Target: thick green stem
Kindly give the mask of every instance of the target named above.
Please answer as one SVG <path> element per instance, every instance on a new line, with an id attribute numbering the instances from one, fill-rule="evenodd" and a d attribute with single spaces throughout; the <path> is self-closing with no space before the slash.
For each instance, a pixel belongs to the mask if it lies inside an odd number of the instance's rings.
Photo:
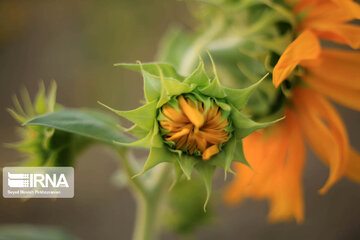
<path id="1" fill-rule="evenodd" d="M 157 239 L 158 231 L 159 233 L 160 221 L 159 216 L 161 211 L 161 207 L 166 195 L 166 193 L 170 183 L 169 176 L 171 171 L 170 164 L 161 165 L 154 169 L 151 177 L 146 179 L 146 184 L 140 176 L 135 178 L 132 178 L 135 174 L 133 163 L 128 156 L 127 150 L 121 149 L 117 152 L 119 152 L 121 159 L 123 168 L 128 176 L 132 192 L 136 200 L 137 206 L 137 211 L 133 236 L 133 240 L 153 240 Z"/>

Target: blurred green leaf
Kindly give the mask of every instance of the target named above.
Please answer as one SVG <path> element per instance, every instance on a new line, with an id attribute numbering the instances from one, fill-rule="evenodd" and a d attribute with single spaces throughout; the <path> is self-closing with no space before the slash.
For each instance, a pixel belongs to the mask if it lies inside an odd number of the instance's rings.
<path id="1" fill-rule="evenodd" d="M 57 111 L 52 113 L 43 115 L 36 117 L 29 121 L 24 124 L 27 125 L 36 125 L 54 128 L 58 130 L 80 135 L 86 137 L 100 141 L 106 143 L 123 142 L 127 143 L 131 141 L 127 136 L 120 132 L 119 128 L 117 126 L 117 120 L 107 114 L 100 112 L 92 110 L 86 110 L 66 109 L 63 110 Z"/>
<path id="2" fill-rule="evenodd" d="M 77 240 L 77 238 L 71 235 L 67 232 L 61 229 L 56 227 L 44 226 L 19 225 L 18 225 L 4 225 L 0 227 L 0 239 L 9 240 Z"/>
<path id="3" fill-rule="evenodd" d="M 196 228 L 208 222 L 212 219 L 213 214 L 210 206 L 208 206 L 208 211 L 206 212 L 203 211 L 204 197 L 204 190 L 203 186 L 202 181 L 198 175 L 196 175 L 190 180 L 182 179 L 177 182 L 174 186 L 169 193 L 169 198 L 167 204 L 167 210 L 164 217 L 166 225 L 172 230 L 182 234 L 189 234 L 193 233 Z"/>

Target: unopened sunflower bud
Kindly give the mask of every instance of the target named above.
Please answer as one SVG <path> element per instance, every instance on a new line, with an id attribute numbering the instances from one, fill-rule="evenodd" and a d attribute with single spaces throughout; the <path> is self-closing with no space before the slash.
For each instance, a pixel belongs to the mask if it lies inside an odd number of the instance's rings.
<path id="1" fill-rule="evenodd" d="M 146 161 L 141 174 L 162 162 L 169 162 L 174 164 L 177 175 L 177 180 L 183 173 L 189 180 L 194 167 L 198 171 L 205 183 L 208 199 L 210 195 L 213 172 L 218 167 L 224 168 L 225 173 L 231 172 L 231 162 L 236 161 L 247 164 L 242 149 L 242 139 L 257 129 L 264 128 L 274 122 L 257 123 L 241 113 L 252 91 L 261 81 L 245 89 L 234 89 L 226 88 L 221 85 L 213 62 L 213 68 L 214 78 L 209 78 L 205 71 L 203 62 L 200 58 L 200 63 L 193 73 L 186 77 L 179 75 L 171 64 L 162 63 L 138 64 L 139 65 L 123 64 L 117 64 L 143 73 L 146 104 L 137 109 L 128 111 L 118 111 L 104 105 L 111 110 L 135 123 L 128 131 L 139 139 L 131 143 L 118 142 L 121 146 L 136 147 L 150 147 L 150 154 Z"/>
<path id="2" fill-rule="evenodd" d="M 19 129 L 21 140 L 15 143 L 7 144 L 8 146 L 17 150 L 25 154 L 25 160 L 22 165 L 31 166 L 63 166 L 72 165 L 76 154 L 77 154 L 92 141 L 90 139 L 81 137 L 64 131 L 60 131 L 53 128 L 39 125 L 26 125 L 26 122 L 39 116 L 52 112 L 61 108 L 61 106 L 56 103 L 56 84 L 54 81 L 46 95 L 44 83 L 40 83 L 40 89 L 33 104 L 26 89 L 24 87 L 22 94 L 22 100 L 24 108 L 21 106 L 20 102 L 16 96 L 14 96 L 14 109 L 8 109 L 8 112 L 22 125 Z"/>
<path id="3" fill-rule="evenodd" d="M 231 127 L 228 117 L 229 113 L 223 114 L 224 110 L 219 107 L 213 99 L 208 99 L 209 104 L 207 107 L 201 100 L 197 99 L 195 95 L 191 95 L 191 98 L 182 96 L 174 97 L 174 101 L 163 106 L 160 113 L 161 119 L 167 119 L 165 120 L 160 120 L 159 123 L 164 133 L 162 136 L 168 146 L 172 149 L 180 150 L 187 154 L 197 156 L 201 156 L 203 160 L 208 160 L 214 155 L 218 153 L 221 146 L 229 140 Z"/>

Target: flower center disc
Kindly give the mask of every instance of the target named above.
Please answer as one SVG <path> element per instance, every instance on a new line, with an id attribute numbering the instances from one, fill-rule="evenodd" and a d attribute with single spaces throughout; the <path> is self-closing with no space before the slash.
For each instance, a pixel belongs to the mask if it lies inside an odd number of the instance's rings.
<path id="1" fill-rule="evenodd" d="M 202 156 L 202 160 L 207 160 L 219 152 L 220 145 L 228 141 L 229 137 L 229 133 L 226 129 L 229 123 L 227 118 L 223 119 L 222 109 L 214 102 L 206 109 L 203 102 L 199 101 L 195 102 L 189 98 L 180 95 L 177 99 L 178 108 L 174 107 L 169 104 L 164 105 L 161 110 L 167 120 L 160 120 L 159 122 L 161 127 L 164 131 L 163 137 L 166 142 L 175 149 L 183 151 L 191 155 L 195 155 Z"/>

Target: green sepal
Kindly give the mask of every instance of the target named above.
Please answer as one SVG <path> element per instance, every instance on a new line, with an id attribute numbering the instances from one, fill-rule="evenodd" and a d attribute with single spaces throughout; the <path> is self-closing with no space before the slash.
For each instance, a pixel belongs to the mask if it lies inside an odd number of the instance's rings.
<path id="1" fill-rule="evenodd" d="M 204 67 L 204 63 L 202 58 L 200 57 L 198 66 L 194 71 L 194 72 L 189 75 L 184 81 L 184 83 L 190 84 L 194 84 L 199 87 L 204 87 L 208 85 L 209 83 L 209 79 L 207 75 Z"/>
<path id="2" fill-rule="evenodd" d="M 170 100 L 172 96 L 176 96 L 187 93 L 191 92 L 196 86 L 195 84 L 188 84 L 181 82 L 178 80 L 171 78 L 165 78 L 163 74 L 162 70 L 158 65 L 158 69 L 160 76 L 160 80 L 162 84 L 161 89 L 161 95 L 156 107 L 159 108 Z"/>
<path id="3" fill-rule="evenodd" d="M 211 61 L 214 75 L 215 76 L 213 80 L 206 86 L 202 88 L 199 88 L 199 91 L 204 94 L 215 98 L 223 98 L 226 96 L 223 88 L 221 85 L 220 80 L 219 80 L 215 64 L 213 59 L 209 52 L 208 54 Z"/>
<path id="4" fill-rule="evenodd" d="M 155 117 L 156 117 L 156 101 L 152 101 L 152 102 L 146 104 L 136 109 L 128 111 L 122 111 L 116 110 L 100 102 L 97 102 L 101 105 L 112 111 L 117 114 L 131 121 L 137 125 L 138 126 L 147 130 L 151 130 L 153 126 Z"/>
<path id="5" fill-rule="evenodd" d="M 132 134 L 135 138 L 139 139 L 143 138 L 147 135 L 149 131 L 138 126 L 139 125 L 134 124 L 133 126 L 125 130 L 126 131 Z"/>
<path id="6" fill-rule="evenodd" d="M 160 148 L 164 147 L 164 144 L 162 139 L 159 134 L 159 128 L 157 123 L 155 120 L 154 126 L 148 133 L 145 137 L 136 141 L 130 142 L 124 142 L 114 141 L 113 143 L 123 146 L 128 147 L 145 147 Z"/>
<path id="7" fill-rule="evenodd" d="M 220 167 L 224 169 L 224 175 L 225 181 L 227 178 L 227 173 L 229 172 L 233 174 L 234 174 L 233 170 L 231 168 L 231 164 L 234 159 L 234 156 L 236 152 L 236 138 L 233 136 L 225 145 L 221 151 L 217 154 L 207 161 L 207 163 L 213 166 Z"/>
<path id="8" fill-rule="evenodd" d="M 181 178 L 183 175 L 183 171 L 180 166 L 179 161 L 174 161 L 174 170 L 175 176 L 173 181 L 170 187 L 169 186 L 169 191 L 173 191 L 172 190 L 181 179 Z"/>
<path id="9" fill-rule="evenodd" d="M 171 153 L 166 147 L 156 148 L 152 147 L 150 150 L 149 156 L 148 157 L 141 172 L 133 176 L 132 178 L 134 178 L 143 174 L 157 165 L 164 162 L 175 162 L 176 160 L 176 155 Z"/>
<path id="10" fill-rule="evenodd" d="M 259 123 L 252 120 L 243 114 L 239 111 L 235 109 L 233 109 L 231 117 L 233 124 L 235 128 L 235 131 L 238 137 L 243 138 L 247 136 L 251 133 L 259 129 L 265 128 L 275 123 L 280 121 L 285 118 L 281 118 L 270 122 Z"/>
<path id="11" fill-rule="evenodd" d="M 256 89 L 261 82 L 269 75 L 269 73 L 264 76 L 264 77 L 254 84 L 248 87 L 243 89 L 239 89 L 225 88 L 224 89 L 227 96 L 227 100 L 236 108 L 239 109 L 239 110 L 244 108 L 250 96 L 254 89 Z"/>
<path id="12" fill-rule="evenodd" d="M 184 174 L 189 181 L 191 178 L 191 174 L 194 167 L 200 160 L 201 162 L 201 160 L 193 156 L 190 156 L 186 154 L 181 154 L 180 156 L 179 154 L 178 162 Z"/>
<path id="13" fill-rule="evenodd" d="M 202 88 L 199 88 L 199 90 L 202 94 L 216 98 L 223 98 L 226 96 L 224 90 L 219 81 L 216 77 L 215 80 L 214 78 L 210 83 L 210 84 Z"/>
<path id="14" fill-rule="evenodd" d="M 236 151 L 234 153 L 234 162 L 238 162 L 242 163 L 246 165 L 252 169 L 251 165 L 250 165 L 245 156 L 244 151 L 243 145 L 241 137 L 239 137 L 233 136 L 237 139 L 236 141 L 236 145 L 235 147 Z"/>
<path id="15" fill-rule="evenodd" d="M 195 167 L 202 178 L 206 189 L 206 199 L 203 207 L 205 212 L 206 212 L 206 208 L 208 201 L 209 201 L 212 189 L 212 183 L 213 175 L 215 171 L 216 167 L 209 164 L 203 162 L 199 162 Z"/>

